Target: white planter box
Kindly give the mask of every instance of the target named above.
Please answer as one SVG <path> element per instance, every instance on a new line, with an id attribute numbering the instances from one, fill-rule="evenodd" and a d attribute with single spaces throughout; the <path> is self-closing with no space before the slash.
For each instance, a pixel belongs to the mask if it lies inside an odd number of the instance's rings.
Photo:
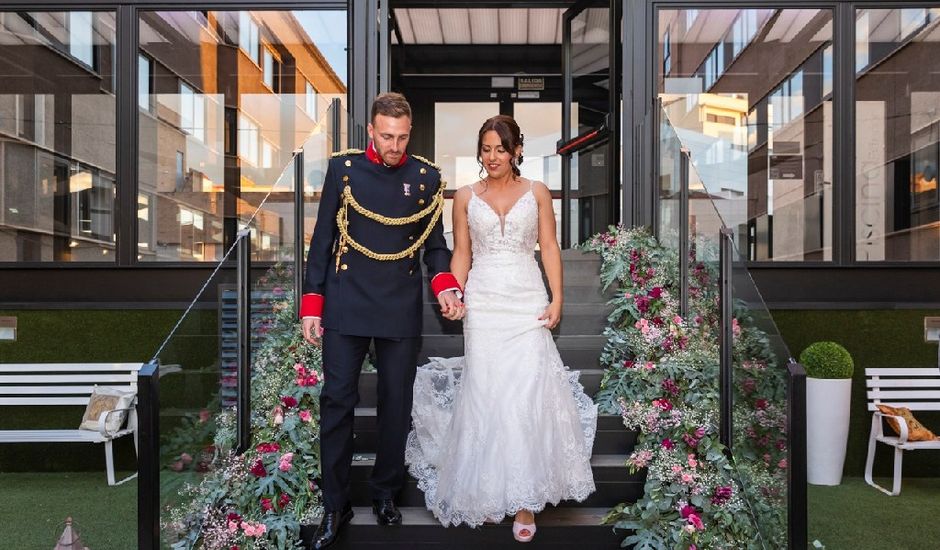
<path id="1" fill-rule="evenodd" d="M 822 379 L 806 377 L 807 431 L 807 480 L 809 484 L 833 486 L 841 483 L 846 450 L 850 413 L 851 379 Z"/>

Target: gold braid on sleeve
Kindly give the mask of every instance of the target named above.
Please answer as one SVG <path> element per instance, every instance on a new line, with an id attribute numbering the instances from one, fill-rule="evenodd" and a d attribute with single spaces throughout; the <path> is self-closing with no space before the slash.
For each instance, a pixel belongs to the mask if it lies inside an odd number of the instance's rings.
<path id="1" fill-rule="evenodd" d="M 429 236 L 443 213 L 445 181 L 441 180 L 440 185 L 428 206 L 420 211 L 410 216 L 394 218 L 382 215 L 367 209 L 360 204 L 353 195 L 349 184 L 345 185 L 342 196 L 343 202 L 337 213 L 336 220 L 340 235 L 340 242 L 338 248 L 341 252 L 345 244 L 369 258 L 380 261 L 392 261 L 402 259 L 411 255 L 421 247 Z M 379 253 L 371 250 L 355 240 L 348 232 L 348 213 L 349 207 L 365 217 L 386 226 L 400 226 L 415 223 L 426 217 L 431 216 L 421 236 L 406 249 L 396 253 Z M 340 262 L 340 253 L 336 256 L 337 270 Z"/>

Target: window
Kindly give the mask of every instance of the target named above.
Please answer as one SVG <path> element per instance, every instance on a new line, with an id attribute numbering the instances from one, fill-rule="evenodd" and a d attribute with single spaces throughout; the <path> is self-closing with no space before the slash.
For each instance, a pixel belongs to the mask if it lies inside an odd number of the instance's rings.
<path id="1" fill-rule="evenodd" d="M 263 168 L 270 168 L 274 167 L 278 149 L 273 143 L 265 139 L 262 139 L 261 166 Z"/>
<path id="2" fill-rule="evenodd" d="M 753 39 L 757 31 L 757 12 L 754 10 L 744 10 L 737 18 L 733 26 L 732 37 L 733 48 L 732 57 L 736 57 Z"/>
<path id="3" fill-rule="evenodd" d="M 176 151 L 176 168 L 175 191 L 178 192 L 182 192 L 186 190 L 185 165 L 185 159 L 183 151 Z"/>
<path id="4" fill-rule="evenodd" d="M 259 51 L 260 47 L 259 28 L 257 24 L 248 12 L 242 10 L 239 14 L 239 46 L 255 63 L 260 65 Z"/>
<path id="5" fill-rule="evenodd" d="M 699 14 L 699 9 L 685 9 L 685 14 L 686 30 L 691 29 L 695 23 L 697 18 Z"/>
<path id="6" fill-rule="evenodd" d="M 259 129 L 256 123 L 243 114 L 239 114 L 239 129 L 238 142 L 239 156 L 245 161 L 256 166 L 258 165 L 259 143 Z"/>
<path id="7" fill-rule="evenodd" d="M 93 23 L 92 12 L 69 12 L 69 53 L 74 57 L 85 64 L 90 67 L 94 67 L 93 59 Z"/>
<path id="8" fill-rule="evenodd" d="M 667 29 L 664 34 L 663 39 L 663 47 L 664 51 L 663 56 L 663 74 L 668 76 L 671 72 L 671 48 L 670 33 Z"/>
<path id="9" fill-rule="evenodd" d="M 151 99 L 153 94 L 152 75 L 152 59 L 142 54 L 138 54 L 138 99 L 139 107 L 147 111 L 152 111 Z"/>
<path id="10" fill-rule="evenodd" d="M 716 123 L 734 126 L 737 122 L 735 117 L 731 116 L 714 114 L 715 113 L 706 113 L 706 121 Z"/>
<path id="11" fill-rule="evenodd" d="M 280 65 L 279 61 L 272 51 L 267 47 L 263 47 L 263 60 L 262 64 L 263 74 L 263 81 L 268 88 L 275 92 L 279 92 L 279 79 Z"/>
<path id="12" fill-rule="evenodd" d="M 205 96 L 202 94 L 196 94 L 192 88 L 181 81 L 180 86 L 180 113 L 181 121 L 180 125 L 181 129 L 200 141 L 205 142 Z"/>
<path id="13" fill-rule="evenodd" d="M 315 122 L 317 119 L 317 110 L 316 106 L 317 102 L 317 91 L 309 81 L 305 81 L 305 111 Z"/>

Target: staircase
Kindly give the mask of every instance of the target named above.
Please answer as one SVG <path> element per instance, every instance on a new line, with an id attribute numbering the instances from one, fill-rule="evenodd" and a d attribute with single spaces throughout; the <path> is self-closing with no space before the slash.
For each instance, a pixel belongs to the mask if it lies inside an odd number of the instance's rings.
<path id="1" fill-rule="evenodd" d="M 417 482 L 410 478 L 397 500 L 403 515 L 402 526 L 377 526 L 371 511 L 371 495 L 368 485 L 376 443 L 376 374 L 363 372 L 360 381 L 360 404 L 356 411 L 354 457 L 351 488 L 355 517 L 343 533 L 335 549 L 367 548 L 398 549 L 519 549 L 519 543 L 513 541 L 509 517 L 501 525 L 486 525 L 473 529 L 464 526 L 443 528 L 425 507 L 423 494 L 417 487 Z M 630 475 L 624 463 L 634 444 L 636 434 L 625 429 L 618 415 L 600 415 L 591 461 L 597 490 L 584 503 L 562 502 L 556 507 L 549 506 L 537 516 L 538 531 L 529 548 L 577 548 L 588 549 L 619 548 L 626 532 L 613 533 L 610 526 L 600 525 L 601 518 L 616 504 L 637 499 L 643 494 L 643 475 Z M 581 382 L 590 396 L 598 390 L 602 374 L 598 359 L 605 340 L 601 334 L 606 323 L 606 296 L 599 291 L 599 258 L 576 251 L 564 251 L 565 301 L 562 321 L 554 331 L 561 356 L 570 369 L 581 371 Z M 429 293 L 424 308 L 424 338 L 419 360 L 423 362 L 430 356 L 452 357 L 463 354 L 463 339 L 459 322 L 446 321 L 439 315 L 437 303 Z M 304 536 L 313 534 L 305 529 Z"/>

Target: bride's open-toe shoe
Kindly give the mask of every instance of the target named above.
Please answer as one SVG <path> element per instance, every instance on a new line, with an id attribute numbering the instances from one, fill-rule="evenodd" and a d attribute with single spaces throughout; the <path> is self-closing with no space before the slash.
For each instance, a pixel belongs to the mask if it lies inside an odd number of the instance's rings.
<path id="1" fill-rule="evenodd" d="M 534 523 L 530 524 L 525 524 L 514 520 L 513 525 L 513 534 L 516 541 L 526 543 L 532 540 L 536 531 L 536 526 Z"/>

